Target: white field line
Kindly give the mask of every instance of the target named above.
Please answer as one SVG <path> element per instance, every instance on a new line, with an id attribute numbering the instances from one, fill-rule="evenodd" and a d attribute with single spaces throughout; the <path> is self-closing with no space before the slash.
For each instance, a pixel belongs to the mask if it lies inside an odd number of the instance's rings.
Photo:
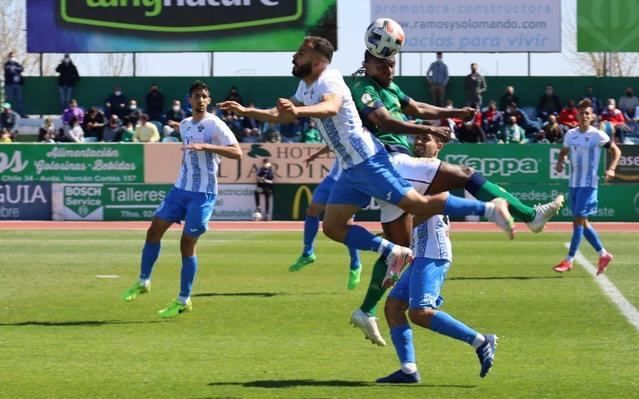
<path id="1" fill-rule="evenodd" d="M 639 311 L 628 301 L 614 284 L 603 274 L 596 276 L 596 272 L 597 268 L 586 259 L 580 251 L 576 252 L 575 261 L 581 265 L 588 273 L 594 277 L 596 282 L 604 293 L 619 309 L 622 314 L 635 329 L 639 332 Z M 566 248 L 569 248 L 570 244 L 569 243 L 565 243 Z M 614 267 L 614 264 L 610 266 Z"/>

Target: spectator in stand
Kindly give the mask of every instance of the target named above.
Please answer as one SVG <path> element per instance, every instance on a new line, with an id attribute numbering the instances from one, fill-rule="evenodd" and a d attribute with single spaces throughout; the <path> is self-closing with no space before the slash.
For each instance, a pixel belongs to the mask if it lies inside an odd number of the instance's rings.
<path id="1" fill-rule="evenodd" d="M 48 143 L 55 142 L 55 138 L 56 134 L 55 129 L 52 119 L 48 117 L 44 119 L 43 125 L 39 129 L 37 140 L 37 142 L 44 142 Z"/>
<path id="2" fill-rule="evenodd" d="M 466 101 L 467 105 L 475 108 L 476 110 L 481 111 L 482 101 L 482 95 L 487 89 L 487 84 L 485 79 L 478 71 L 478 64 L 472 62 L 471 67 L 471 73 L 467 75 L 464 81 L 464 86 Z"/>
<path id="3" fill-rule="evenodd" d="M 463 122 L 457 131 L 456 136 L 459 141 L 463 143 L 482 143 L 486 142 L 486 135 L 481 126 L 481 113 L 476 113 L 473 119 L 469 121 Z"/>
<path id="4" fill-rule="evenodd" d="M 11 134 L 13 140 L 18 134 L 18 124 L 20 117 L 17 112 L 13 111 L 10 103 L 6 102 L 2 104 L 2 111 L 0 114 L 0 128 L 8 130 Z"/>
<path id="5" fill-rule="evenodd" d="M 149 122 L 149 117 L 145 114 L 140 114 L 139 119 L 139 125 L 135 129 L 134 134 L 133 141 L 138 142 L 150 143 L 151 142 L 160 142 L 160 136 L 156 126 L 153 123 Z M 126 122 L 132 126 L 133 124 L 130 119 Z"/>
<path id="6" fill-rule="evenodd" d="M 540 97 L 537 106 L 537 116 L 541 118 L 545 122 L 550 114 L 558 115 L 562 108 L 559 97 L 554 94 L 554 90 L 552 85 L 548 84 L 545 88 L 544 94 Z"/>
<path id="7" fill-rule="evenodd" d="M 64 54 L 63 58 L 56 68 L 56 72 L 59 74 L 58 79 L 58 84 L 60 104 L 61 109 L 64 110 L 65 107 L 73 97 L 73 89 L 80 77 L 77 69 L 70 57 L 69 54 Z"/>
<path id="8" fill-rule="evenodd" d="M 519 98 L 515 93 L 514 87 L 509 85 L 505 89 L 504 94 L 500 97 L 499 104 L 499 111 L 505 112 L 508 105 L 512 103 L 520 104 Z"/>
<path id="9" fill-rule="evenodd" d="M 557 118 L 561 128 L 564 133 L 570 129 L 572 129 L 578 126 L 578 122 L 577 118 L 578 114 L 578 111 L 573 100 L 571 99 L 566 107 L 564 107 Z"/>
<path id="10" fill-rule="evenodd" d="M 122 140 L 123 130 L 123 126 L 122 128 L 121 122 L 117 115 L 112 114 L 104 128 L 102 139 L 105 142 L 118 142 Z"/>
<path id="11" fill-rule="evenodd" d="M 145 111 L 148 115 L 150 120 L 152 121 L 163 122 L 163 113 L 165 105 L 165 99 L 163 93 L 160 92 L 157 84 L 153 83 L 150 86 L 149 91 L 146 95 L 145 100 L 146 109 Z"/>
<path id="12" fill-rule="evenodd" d="M 322 142 L 321 135 L 319 131 L 316 127 L 315 123 L 312 119 L 307 125 L 306 129 L 303 130 L 302 135 L 302 143 L 316 144 Z"/>
<path id="13" fill-rule="evenodd" d="M 600 115 L 603 110 L 603 107 L 600 99 L 594 95 L 593 87 L 591 85 L 587 85 L 589 86 L 586 86 L 586 93 L 584 97 L 581 99 L 586 99 L 590 100 L 592 104 L 593 112 L 596 115 Z"/>
<path id="14" fill-rule="evenodd" d="M 280 143 L 281 141 L 281 137 L 280 132 L 276 129 L 277 125 L 271 125 L 263 132 L 264 141 L 268 143 Z"/>
<path id="15" fill-rule="evenodd" d="M 24 79 L 22 75 L 24 68 L 17 60 L 13 51 L 8 53 L 8 58 L 4 65 L 4 84 L 6 101 L 13 104 L 15 110 L 20 116 L 24 116 L 22 85 L 24 85 Z"/>
<path id="16" fill-rule="evenodd" d="M 85 137 L 90 137 L 95 138 L 96 141 L 102 141 L 102 138 L 106 120 L 104 113 L 96 107 L 90 107 L 84 119 L 84 125 Z"/>
<path id="17" fill-rule="evenodd" d="M 488 109 L 482 113 L 482 126 L 486 135 L 487 139 L 492 139 L 496 138 L 503 123 L 503 116 L 501 112 L 497 109 L 496 102 L 490 99 Z"/>
<path id="18" fill-rule="evenodd" d="M 227 95 L 224 101 L 234 101 L 240 104 L 240 105 L 244 105 L 243 101 L 236 86 L 231 86 Z"/>
<path id="19" fill-rule="evenodd" d="M 280 125 L 280 132 L 282 139 L 283 143 L 295 143 L 301 141 L 302 128 L 299 119 L 295 119 L 292 123 Z"/>
<path id="20" fill-rule="evenodd" d="M 430 86 L 430 90 L 433 104 L 440 107 L 444 106 L 446 94 L 446 87 L 449 80 L 448 67 L 443 61 L 443 52 L 436 52 L 436 60 L 429 67 L 426 73 L 426 78 Z"/>
<path id="21" fill-rule="evenodd" d="M 616 101 L 610 97 L 607 102 L 607 107 L 602 111 L 600 129 L 608 134 L 614 142 L 620 143 L 624 143 L 626 134 L 631 130 L 626 123 L 626 119 L 622 111 L 616 108 Z"/>
<path id="22" fill-rule="evenodd" d="M 132 142 L 134 141 L 135 133 L 135 126 L 133 125 L 129 122 L 123 121 L 122 124 L 123 127 L 121 137 L 121 142 Z"/>
<path id="23" fill-rule="evenodd" d="M 121 87 L 115 86 L 112 93 L 109 95 L 105 101 L 105 114 L 108 118 L 113 114 L 115 114 L 121 119 L 128 113 L 127 108 L 128 99 L 123 93 Z"/>
<path id="24" fill-rule="evenodd" d="M 563 133 L 562 129 L 559 124 L 555 115 L 549 115 L 548 119 L 538 137 L 538 142 L 543 143 L 563 143 Z"/>
<path id="25" fill-rule="evenodd" d="M 76 99 L 71 99 L 68 104 L 68 107 L 64 111 L 62 115 L 62 121 L 65 129 L 69 129 L 71 126 L 71 119 L 75 117 L 77 121 L 81 124 L 83 124 L 85 115 L 83 110 L 79 107 Z"/>
<path id="26" fill-rule="evenodd" d="M 620 97 L 618 104 L 618 109 L 623 112 L 628 119 L 634 119 L 637 107 L 639 107 L 639 99 L 633 93 L 633 88 L 629 86 L 626 88 L 624 96 Z"/>
<path id="27" fill-rule="evenodd" d="M 515 116 L 517 120 L 517 124 L 523 128 L 526 132 L 526 137 L 533 138 L 537 136 L 541 130 L 541 126 L 538 121 L 530 119 L 526 113 L 519 109 L 516 103 L 511 103 L 507 108 L 503 116 L 504 121 L 508 121 L 510 117 Z"/>
<path id="28" fill-rule="evenodd" d="M 249 142 L 261 142 L 260 131 L 260 123 L 255 119 L 248 116 L 241 117 L 242 135 L 242 142 L 248 142 L 244 139 L 248 137 Z M 255 107 L 255 103 L 249 103 L 249 107 Z"/>
<path id="29" fill-rule="evenodd" d="M 0 143 L 12 143 L 13 141 L 12 135 L 7 128 L 1 128 L 0 131 Z"/>
<path id="30" fill-rule="evenodd" d="M 517 122 L 517 116 L 510 116 L 502 128 L 499 135 L 499 143 L 502 144 L 517 143 L 521 144 L 526 142 L 525 137 L 525 132 L 524 128 L 520 126 Z"/>
<path id="31" fill-rule="evenodd" d="M 142 113 L 138 107 L 137 105 L 137 101 L 135 99 L 131 99 L 128 104 L 127 111 L 123 119 L 130 123 L 134 126 L 137 126 L 139 120 Z"/>
<path id="32" fill-rule="evenodd" d="M 164 137 L 174 137 L 180 139 L 179 126 L 181 121 L 186 118 L 186 112 L 181 108 L 181 104 L 179 100 L 173 100 L 172 107 L 164 113 L 163 130 Z"/>
<path id="33" fill-rule="evenodd" d="M 81 122 L 76 116 L 72 116 L 69 121 L 69 126 L 65 133 L 65 138 L 67 142 L 82 143 L 84 142 L 84 132 L 81 126 Z"/>

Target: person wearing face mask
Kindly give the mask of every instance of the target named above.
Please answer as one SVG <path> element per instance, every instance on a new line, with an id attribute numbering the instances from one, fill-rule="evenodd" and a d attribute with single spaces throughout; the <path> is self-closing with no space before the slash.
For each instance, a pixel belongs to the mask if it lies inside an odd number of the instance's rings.
<path id="1" fill-rule="evenodd" d="M 4 65 L 4 80 L 6 101 L 12 104 L 14 109 L 20 116 L 24 116 L 23 100 L 22 87 L 24 83 L 24 79 L 22 75 L 24 68 L 17 60 L 13 51 L 8 53 L 7 60 Z"/>
<path id="2" fill-rule="evenodd" d="M 554 94 L 554 90 L 552 85 L 547 85 L 545 89 L 544 93 L 539 99 L 537 107 L 537 116 L 543 120 L 541 121 L 546 121 L 550 114 L 558 115 L 562 108 L 559 97 Z"/>
<path id="3" fill-rule="evenodd" d="M 617 109 L 615 100 L 611 98 L 607 102 L 607 107 L 601 112 L 601 124 L 600 128 L 610 136 L 613 142 L 623 143 L 625 140 L 625 134 L 631 130 L 626 123 L 626 118 L 621 110 Z"/>
<path id="4" fill-rule="evenodd" d="M 464 81 L 464 87 L 467 105 L 481 111 L 482 101 L 482 95 L 487 89 L 486 79 L 478 72 L 478 65 L 475 63 L 471 63 L 471 73 L 467 75 Z"/>
<path id="5" fill-rule="evenodd" d="M 149 116 L 150 120 L 160 122 L 163 118 L 163 112 L 165 104 L 164 105 L 165 101 L 163 93 L 159 91 L 158 85 L 154 83 L 150 85 L 149 91 L 146 95 L 145 100 L 146 108 L 146 112 Z"/>
<path id="6" fill-rule="evenodd" d="M 165 112 L 164 116 L 163 127 L 163 133 L 165 138 L 171 136 L 180 139 L 179 125 L 182 120 L 186 118 L 186 113 L 181 107 L 181 102 L 178 100 L 174 100 L 171 108 Z"/>
<path id="7" fill-rule="evenodd" d="M 65 54 L 62 60 L 56 68 L 56 72 L 59 74 L 58 79 L 59 96 L 61 109 L 63 109 L 69 102 L 73 96 L 73 89 L 80 77 L 77 69 L 70 57 L 69 54 Z"/>
<path id="8" fill-rule="evenodd" d="M 127 106 L 128 102 L 127 97 L 123 93 L 121 87 L 115 85 L 113 92 L 109 95 L 105 101 L 105 105 L 104 107 L 106 116 L 109 117 L 113 114 L 117 115 L 121 119 L 128 114 Z"/>
<path id="9" fill-rule="evenodd" d="M 586 85 L 586 92 L 582 99 L 587 99 L 591 101 L 592 105 L 593 113 L 596 115 L 600 115 L 603 109 L 602 103 L 600 99 L 594 94 L 594 91 L 592 85 L 588 85 L 587 87 Z"/>
<path id="10" fill-rule="evenodd" d="M 118 142 L 122 140 L 123 132 L 123 128 L 117 115 L 113 114 L 109 119 L 108 123 L 105 125 L 102 138 L 103 142 Z"/>
<path id="11" fill-rule="evenodd" d="M 629 119 L 634 119 L 636 115 L 636 110 L 639 105 L 639 98 L 633 95 L 633 87 L 627 87 L 625 91 L 625 95 L 621 97 L 618 102 L 618 109 L 626 114 Z"/>
<path id="12" fill-rule="evenodd" d="M 504 125 L 500 131 L 499 136 L 499 144 L 520 143 L 524 143 L 525 131 L 522 127 L 517 124 L 517 116 L 511 116 Z"/>
<path id="13" fill-rule="evenodd" d="M 138 122 L 140 118 L 141 112 L 137 105 L 137 101 L 135 99 L 131 99 L 128 104 L 127 108 L 126 113 L 123 119 L 128 123 L 132 124 L 134 127 L 138 125 Z"/>

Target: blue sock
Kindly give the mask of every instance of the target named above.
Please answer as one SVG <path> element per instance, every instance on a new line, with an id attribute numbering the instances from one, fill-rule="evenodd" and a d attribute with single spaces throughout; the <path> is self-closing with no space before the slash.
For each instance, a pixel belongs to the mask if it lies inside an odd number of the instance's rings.
<path id="1" fill-rule="evenodd" d="M 351 248 L 363 250 L 376 251 L 386 257 L 391 251 L 394 245 L 388 241 L 380 237 L 373 234 L 360 225 L 351 225 L 349 228 L 345 238 L 344 244 Z"/>
<path id="2" fill-rule="evenodd" d="M 159 255 L 161 246 L 160 242 L 156 243 L 145 242 L 142 252 L 141 262 L 141 266 L 140 279 L 145 280 L 150 279 L 153 267 Z"/>
<path id="3" fill-rule="evenodd" d="M 315 216 L 311 216 L 307 215 L 305 219 L 304 226 L 304 249 L 302 255 L 306 257 L 313 253 L 313 245 L 319 229 L 319 217 Z"/>
<path id="4" fill-rule="evenodd" d="M 476 215 L 483 216 L 486 208 L 484 203 L 480 201 L 474 200 L 466 199 L 452 195 L 448 195 L 444 209 L 443 215 L 456 216 L 461 216 Z"/>
<path id="5" fill-rule="evenodd" d="M 573 226 L 573 233 L 569 249 L 569 255 L 570 257 L 574 257 L 579 247 L 584 231 L 584 229 L 582 225 L 577 225 L 579 226 Z"/>
<path id="6" fill-rule="evenodd" d="M 437 311 L 431 320 L 430 329 L 433 331 L 455 339 L 463 341 L 471 345 L 476 337 L 477 336 L 477 332 L 463 323 L 455 319 L 448 314 L 442 311 Z"/>
<path id="7" fill-rule="evenodd" d="M 185 298 L 189 298 L 191 293 L 193 283 L 197 269 L 197 256 L 192 256 L 190 257 L 183 257 L 182 260 L 181 278 L 180 287 L 180 292 L 179 296 Z"/>
<path id="8" fill-rule="evenodd" d="M 592 246 L 597 252 L 599 252 L 603 249 L 603 245 L 598 234 L 594 228 L 590 225 L 583 230 L 583 234 L 586 239 Z"/>
<path id="9" fill-rule="evenodd" d="M 348 247 L 348 249 L 350 257 L 350 270 L 354 270 L 358 269 L 361 265 L 359 254 L 359 252 L 356 248 L 350 247 Z"/>
<path id="10" fill-rule="evenodd" d="M 411 329 L 408 324 L 394 327 L 390 329 L 392 341 L 401 364 L 408 363 L 416 363 L 415 358 L 415 354 L 413 342 L 413 335 Z"/>

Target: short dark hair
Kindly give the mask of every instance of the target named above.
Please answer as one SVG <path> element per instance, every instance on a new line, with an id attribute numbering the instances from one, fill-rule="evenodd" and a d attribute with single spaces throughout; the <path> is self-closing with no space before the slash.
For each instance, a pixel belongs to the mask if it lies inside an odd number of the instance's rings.
<path id="1" fill-rule="evenodd" d="M 592 107 L 592 101 L 589 99 L 583 99 L 578 103 L 577 108 L 581 110 L 581 109 L 590 107 L 591 109 Z"/>
<path id="2" fill-rule="evenodd" d="M 331 62 L 334 51 L 334 47 L 331 42 L 327 39 L 319 36 L 306 36 L 303 41 L 309 43 L 312 45 L 313 50 L 324 56 Z"/>
<path id="3" fill-rule="evenodd" d="M 189 91 L 189 98 L 193 93 L 198 90 L 206 90 L 210 95 L 210 91 L 206 83 L 203 82 L 199 80 L 197 80 L 190 86 Z"/>

